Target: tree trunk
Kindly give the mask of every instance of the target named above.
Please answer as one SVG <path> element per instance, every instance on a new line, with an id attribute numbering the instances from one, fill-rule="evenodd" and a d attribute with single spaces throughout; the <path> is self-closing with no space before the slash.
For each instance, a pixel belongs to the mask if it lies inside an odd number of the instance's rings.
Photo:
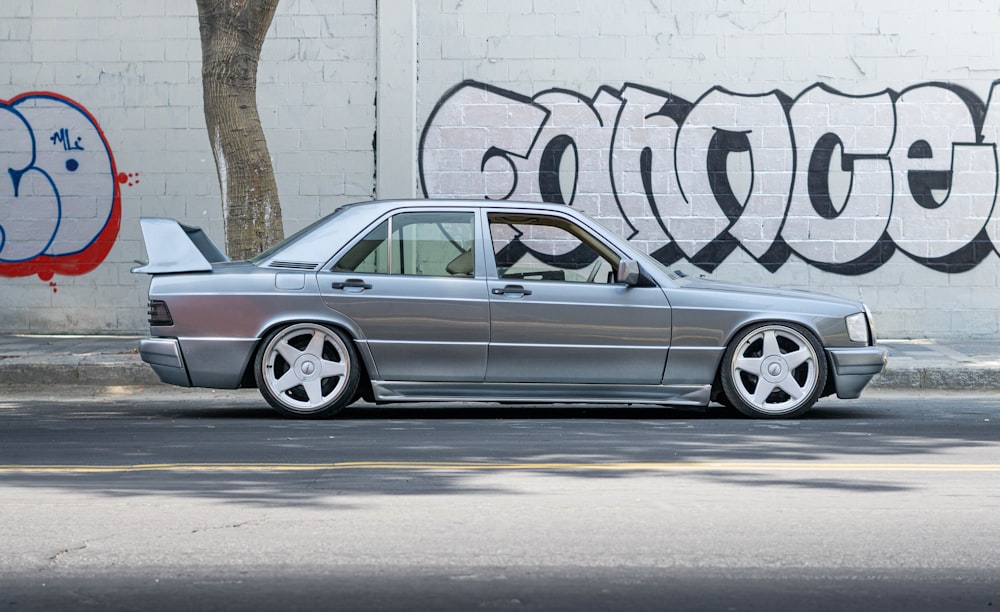
<path id="1" fill-rule="evenodd" d="M 210 143 L 216 163 L 222 195 L 226 250 L 231 259 L 247 259 L 283 239 L 282 217 L 274 174 L 256 103 L 257 68 L 262 45 L 279 0 L 197 0 L 203 60 L 204 111 Z"/>

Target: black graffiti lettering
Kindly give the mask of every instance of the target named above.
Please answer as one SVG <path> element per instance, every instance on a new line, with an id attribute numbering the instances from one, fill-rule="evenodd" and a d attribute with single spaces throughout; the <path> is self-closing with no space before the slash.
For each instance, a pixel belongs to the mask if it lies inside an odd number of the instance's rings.
<path id="1" fill-rule="evenodd" d="M 910 258 L 932 269 L 952 273 L 972 269 L 982 261 L 983 251 L 977 244 L 990 222 L 996 197 L 997 163 L 993 145 L 980 144 L 985 108 L 979 98 L 966 89 L 948 84 L 930 83 L 911 87 L 901 92 L 893 103 L 897 116 L 897 144 L 890 155 L 899 187 L 894 202 L 890 234 L 897 247 Z"/>
<path id="2" fill-rule="evenodd" d="M 480 173 L 485 173 L 489 167 L 495 174 L 507 172 L 498 172 L 498 168 L 497 164 L 505 164 L 512 170 L 516 167 L 510 156 L 510 152 L 494 146 L 486 150 L 482 157 L 480 167 Z M 483 194 L 484 199 L 493 199 L 504 200 L 510 198 L 516 190 L 517 186 L 518 176 L 517 172 L 512 172 L 512 177 L 508 191 L 503 195 L 497 198 L 494 191 L 488 188 L 483 190 Z"/>
<path id="3" fill-rule="evenodd" d="M 752 154 L 750 141 L 745 132 L 737 132 L 726 130 L 717 130 L 709 145 L 706 163 L 708 177 L 712 192 L 719 206 L 730 222 L 734 222 L 739 218 L 746 203 L 746 198 L 738 198 L 734 192 L 731 184 L 727 161 L 731 155 L 743 153 L 750 156 L 752 169 Z M 754 174 L 751 168 L 750 175 Z"/>
<path id="4" fill-rule="evenodd" d="M 814 209 L 819 216 L 825 219 L 835 219 L 842 210 L 833 204 L 830 188 L 830 170 L 833 157 L 837 150 L 842 150 L 843 145 L 838 136 L 832 133 L 828 133 L 823 135 L 814 147 L 811 155 L 807 175 L 809 199 Z M 852 171 L 851 167 L 842 168 L 843 170 Z M 844 157 L 844 165 L 850 163 Z"/>
<path id="5" fill-rule="evenodd" d="M 996 204 L 1000 172 L 996 148 L 1000 135 L 1000 96 L 993 96 L 1000 81 L 994 81 L 987 104 L 969 90 L 945 83 L 925 83 L 896 93 L 890 90 L 863 96 L 847 95 L 818 83 L 793 99 L 781 92 L 745 96 L 715 87 L 692 104 L 664 91 L 629 83 L 619 90 L 604 86 L 592 97 L 565 90 L 548 90 L 531 98 L 468 80 L 442 96 L 423 129 L 419 153 L 420 184 L 426 197 L 477 197 L 545 201 L 572 205 L 600 218 L 668 266 L 684 259 L 709 272 L 740 248 L 773 273 L 794 254 L 816 268 L 848 276 L 877 270 L 899 252 L 928 268 L 951 274 L 970 270 L 999 249 L 1000 209 Z"/>
<path id="6" fill-rule="evenodd" d="M 934 190 L 946 193 L 951 189 L 952 171 L 922 171 L 910 170 L 908 174 L 908 184 L 910 192 L 917 204 L 926 209 L 934 209 L 940 207 L 944 202 L 934 197 Z M 911 159 L 931 159 L 933 155 L 929 142 L 919 139 L 910 146 L 907 157 Z"/>
<path id="7" fill-rule="evenodd" d="M 542 154 L 539 166 L 539 183 L 542 200 L 546 202 L 564 204 L 572 204 L 575 195 L 577 180 L 579 175 L 578 160 L 576 153 L 576 145 L 572 137 L 562 134 L 549 141 Z M 572 186 L 568 199 L 563 191 L 562 181 L 563 171 L 563 162 L 568 153 L 571 157 L 574 166 L 572 174 Z"/>
<path id="8" fill-rule="evenodd" d="M 443 151 L 443 155 L 418 155 L 418 170 L 421 176 L 446 176 L 446 180 L 453 183 L 452 189 L 464 197 L 490 199 L 508 199 L 517 193 L 518 181 L 517 160 L 527 158 L 534 149 L 540 128 L 548 119 L 549 111 L 524 96 L 484 84 L 468 81 L 453 88 L 445 97 L 451 104 L 438 104 L 428 120 L 428 126 L 435 125 L 436 130 L 424 130 L 419 145 L 420 152 L 431 150 Z M 428 189 L 428 181 L 421 180 L 425 198 L 433 195 Z M 516 117 L 507 116 L 507 108 L 517 109 Z"/>
<path id="9" fill-rule="evenodd" d="M 691 104 L 657 90 L 628 84 L 617 94 L 605 89 L 605 98 L 617 100 L 619 105 L 616 113 L 610 152 L 607 156 L 613 196 L 622 218 L 630 229 L 627 238 L 647 244 L 668 235 L 660 202 L 665 202 L 680 191 L 675 169 L 674 144 L 680 124 L 691 108 Z M 679 248 L 670 242 L 674 251 Z M 663 247 L 658 247 L 655 252 L 663 251 Z"/>

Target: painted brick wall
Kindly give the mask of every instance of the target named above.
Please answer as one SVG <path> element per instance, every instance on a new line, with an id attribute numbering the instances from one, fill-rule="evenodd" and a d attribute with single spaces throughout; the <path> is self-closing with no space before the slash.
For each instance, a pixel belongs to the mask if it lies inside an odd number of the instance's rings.
<path id="1" fill-rule="evenodd" d="M 1000 336 L 1000 212 L 995 203 L 1000 109 L 988 109 L 993 82 L 1000 77 L 1000 13 L 991 3 L 870 0 L 843 3 L 647 0 L 416 0 L 416 115 L 410 122 L 421 143 L 411 154 L 420 171 L 416 194 L 563 199 L 596 215 L 647 250 L 687 273 L 863 296 L 876 313 L 883 337 Z M 142 254 L 138 216 L 175 216 L 222 241 L 221 202 L 201 106 L 200 49 L 195 3 L 142 0 L 67 3 L 6 0 L 0 4 L 0 154 L 19 179 L 17 188 L 0 180 L 0 332 L 143 332 L 147 280 L 127 271 Z M 371 198 L 375 188 L 376 0 L 282 1 L 265 44 L 259 74 L 259 105 L 275 167 L 287 234 L 345 202 Z M 383 13 L 411 6 L 401 0 L 377 0 Z"/>
<path id="2" fill-rule="evenodd" d="M 420 6 L 418 124 L 423 128 L 420 153 L 422 190 L 431 195 L 564 200 L 599 217 L 674 268 L 711 277 L 774 284 L 864 298 L 875 311 L 883 337 L 1000 335 L 1000 212 L 996 205 L 999 105 L 987 111 L 994 79 L 1000 78 L 997 50 L 1000 14 L 992 4 L 969 0 L 900 3 L 887 0 L 839 3 L 651 0 L 616 3 L 582 0 L 559 2 L 465 2 L 422 0 Z"/>
<path id="3" fill-rule="evenodd" d="M 206 133 L 202 105 L 200 41 L 195 0 L 111 0 L 99 2 L 42 2 L 6 0 L 0 4 L 0 134 L 4 167 L 25 168 L 32 149 L 29 133 L 34 135 L 38 152 L 67 148 L 48 138 L 66 127 L 71 146 L 82 135 L 81 150 L 63 150 L 65 156 L 91 154 L 98 138 L 92 124 L 88 133 L 74 128 L 82 112 L 90 114 L 105 137 L 114 168 L 105 161 L 95 169 L 81 163 L 73 178 L 90 171 L 87 185 L 71 185 L 56 174 L 64 168 L 40 168 L 53 177 L 53 185 L 22 183 L 19 198 L 0 180 L 0 227 L 5 228 L 7 241 L 0 253 L 0 331 L 43 333 L 127 333 L 145 330 L 147 277 L 128 272 L 134 261 L 144 257 L 138 225 L 139 216 L 169 216 L 204 228 L 223 245 L 219 184 Z M 280 4 L 263 48 L 258 83 L 259 108 L 274 162 L 287 234 L 343 203 L 372 197 L 374 161 L 371 143 L 375 128 L 375 0 L 285 1 Z M 53 92 L 68 101 L 45 117 L 28 117 L 28 127 L 18 119 L 27 105 L 17 97 L 35 91 Z M 88 219 L 120 221 L 109 252 L 94 252 L 95 231 L 75 228 Z M 88 209 L 58 212 L 56 194 L 62 199 L 91 198 Z M 64 249 L 44 248 L 52 232 L 72 238 Z M 116 185 L 121 199 L 116 209 L 111 192 Z M 40 215 L 44 222 L 26 221 Z"/>

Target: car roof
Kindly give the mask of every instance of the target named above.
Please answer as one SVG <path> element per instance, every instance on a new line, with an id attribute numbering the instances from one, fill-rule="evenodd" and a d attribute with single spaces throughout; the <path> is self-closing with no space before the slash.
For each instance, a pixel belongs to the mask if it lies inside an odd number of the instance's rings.
<path id="1" fill-rule="evenodd" d="M 318 240 L 327 244 L 340 244 L 345 243 L 371 221 L 384 215 L 404 210 L 479 209 L 486 208 L 502 210 L 529 210 L 533 212 L 548 212 L 565 214 L 582 221 L 586 216 L 568 206 L 557 204 L 503 200 L 439 199 L 421 199 L 416 198 L 361 201 L 340 206 L 332 214 L 322 218 L 284 241 L 263 252 L 253 259 L 254 263 L 267 265 L 271 261 L 290 259 L 302 263 L 306 262 L 317 263 L 316 258 L 310 254 L 311 245 Z M 331 217 L 337 217 L 337 222 L 330 223 Z"/>
<path id="2" fill-rule="evenodd" d="M 426 199 L 412 198 L 414 199 L 391 199 L 363 201 L 345 205 L 340 208 L 376 208 L 383 212 L 399 208 L 408 207 L 451 208 L 528 208 L 541 211 L 562 212 L 577 211 L 571 207 L 563 204 L 531 201 L 501 200 L 430 198 Z"/>

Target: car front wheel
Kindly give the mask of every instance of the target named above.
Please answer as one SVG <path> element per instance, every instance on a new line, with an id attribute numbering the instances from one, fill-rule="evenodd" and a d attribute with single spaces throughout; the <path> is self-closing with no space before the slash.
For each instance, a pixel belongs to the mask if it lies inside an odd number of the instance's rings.
<path id="1" fill-rule="evenodd" d="M 352 401 L 358 388 L 360 374 L 357 353 L 351 340 L 338 331 L 317 323 L 297 323 L 276 330 L 267 336 L 257 354 L 255 362 L 255 378 L 260 392 L 270 405 L 284 415 L 299 418 L 323 418 L 330 417 Z"/>
<path id="2" fill-rule="evenodd" d="M 723 391 L 735 408 L 745 415 L 757 418 L 790 418 L 803 414 L 817 401 L 825 385 L 827 374 L 827 363 L 824 351 L 815 336 L 806 329 L 794 324 L 761 324 L 744 330 L 731 343 L 725 354 L 721 376 Z"/>

